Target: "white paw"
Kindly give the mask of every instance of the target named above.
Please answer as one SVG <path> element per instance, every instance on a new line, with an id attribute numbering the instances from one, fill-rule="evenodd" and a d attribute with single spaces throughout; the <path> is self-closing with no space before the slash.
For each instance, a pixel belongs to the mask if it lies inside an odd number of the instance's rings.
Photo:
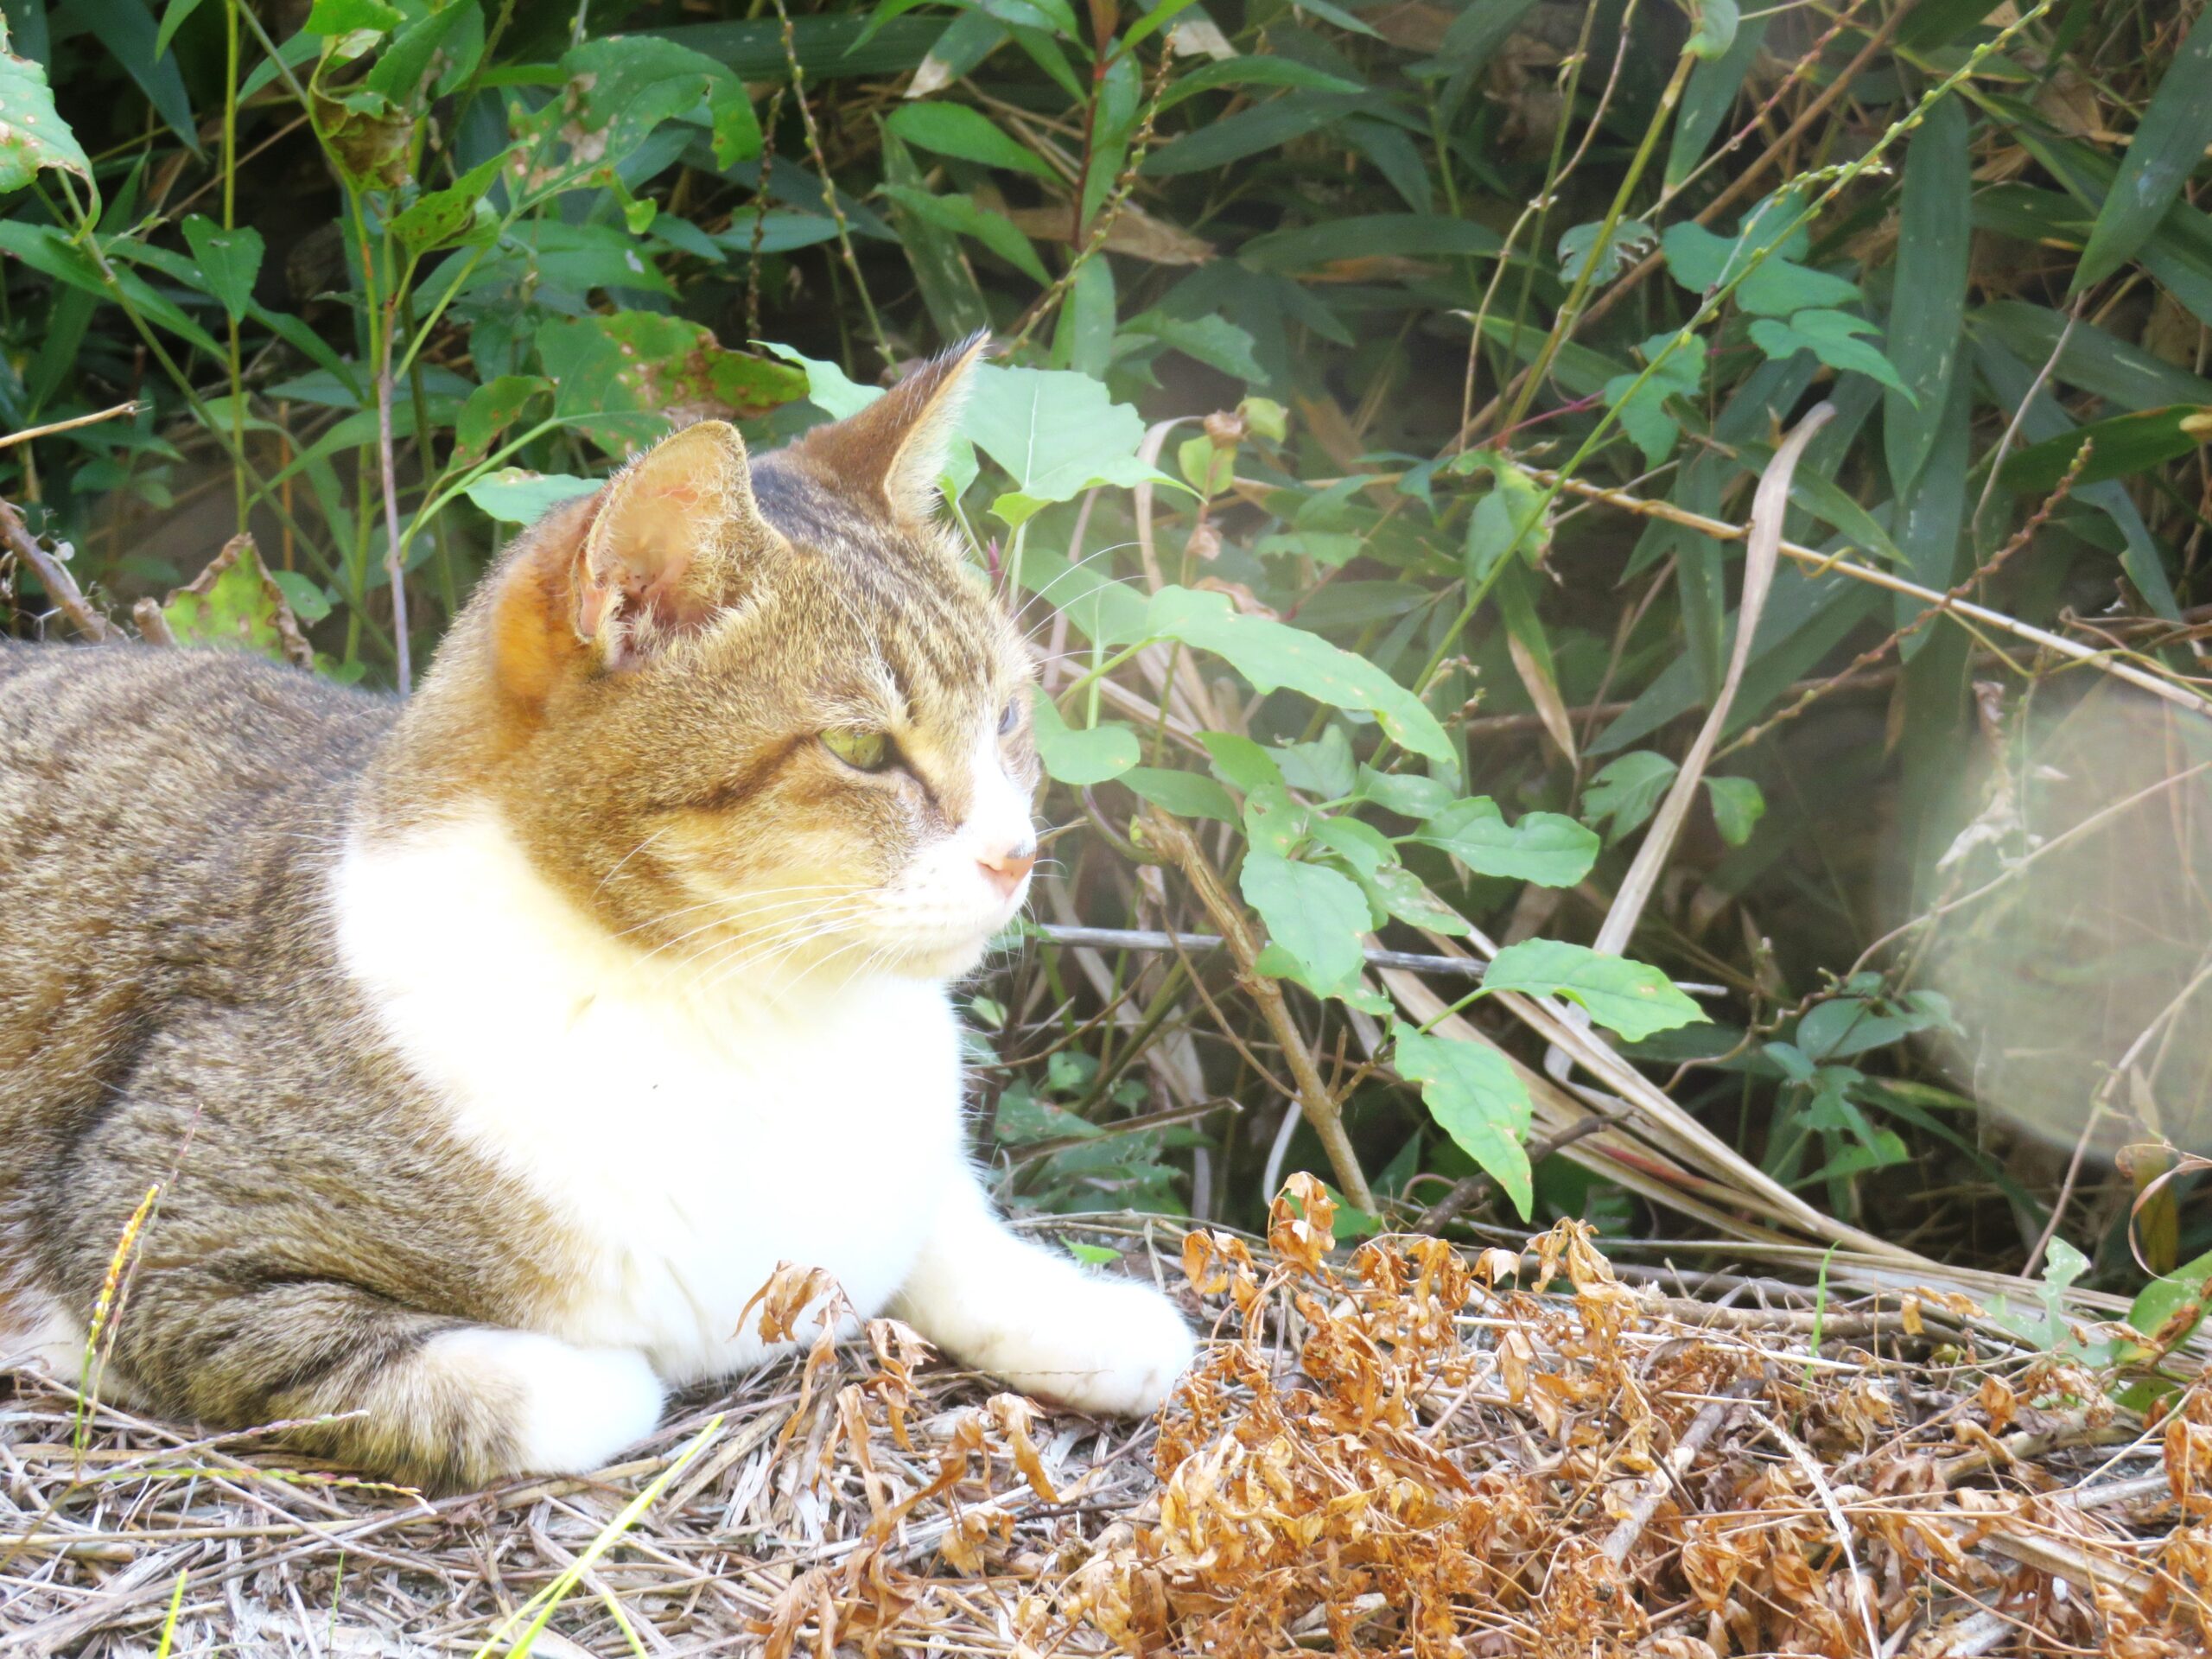
<path id="1" fill-rule="evenodd" d="M 606 1466 L 623 1450 L 645 1439 L 657 1427 L 664 1398 L 664 1386 L 647 1359 L 635 1350 L 587 1348 L 531 1332 L 479 1329 L 456 1332 L 436 1339 L 440 1358 L 465 1370 L 493 1397 L 513 1389 L 519 1394 L 514 1432 L 518 1449 L 514 1472 L 582 1475 Z"/>
<path id="2" fill-rule="evenodd" d="M 1195 1357 L 1195 1338 L 1179 1311 L 1155 1289 L 1131 1281 L 1084 1277 L 1067 1287 L 1052 1306 L 1033 1308 L 1023 1328 L 999 1333 L 976 1358 L 978 1365 L 1024 1392 L 1078 1411 L 1102 1415 L 1144 1415 L 1157 1410 Z"/>

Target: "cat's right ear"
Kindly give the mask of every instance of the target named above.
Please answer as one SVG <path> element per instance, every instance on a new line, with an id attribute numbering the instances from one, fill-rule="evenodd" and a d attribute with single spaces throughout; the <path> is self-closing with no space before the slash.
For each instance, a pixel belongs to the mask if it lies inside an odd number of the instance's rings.
<path id="1" fill-rule="evenodd" d="M 746 448 L 735 428 L 721 421 L 702 421 L 667 438 L 612 480 L 572 567 L 573 621 L 577 639 L 589 647 L 603 669 L 626 667 L 668 641 L 702 626 L 726 606 L 743 585 L 744 567 L 783 539 L 760 515 L 753 495 Z"/>
<path id="2" fill-rule="evenodd" d="M 495 632 L 501 677 L 510 692 L 526 703 L 543 702 L 564 664 L 613 670 L 635 665 L 670 642 L 707 624 L 744 588 L 747 564 L 784 541 L 758 512 L 743 442 L 733 426 L 709 420 L 675 433 L 616 475 L 598 494 L 556 509 L 529 533 L 533 545 L 520 554 L 503 585 Z"/>

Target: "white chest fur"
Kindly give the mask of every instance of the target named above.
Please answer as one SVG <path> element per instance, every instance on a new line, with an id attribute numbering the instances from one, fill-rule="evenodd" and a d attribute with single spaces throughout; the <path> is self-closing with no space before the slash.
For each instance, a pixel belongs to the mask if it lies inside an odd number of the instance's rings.
<path id="1" fill-rule="evenodd" d="M 958 1032 L 940 986 L 876 976 L 817 995 L 772 998 L 728 987 L 703 999 L 676 987 L 544 884 L 497 822 L 484 819 L 347 852 L 334 889 L 343 957 L 372 998 L 384 1029 L 465 1137 L 529 1186 L 565 1223 L 563 1293 L 532 1320 L 542 1332 L 586 1345 L 640 1348 L 675 1385 L 740 1369 L 760 1355 L 757 1339 L 736 1335 L 741 1311 L 782 1259 L 830 1270 L 863 1315 L 878 1311 L 908 1279 L 944 1195 L 963 1180 Z"/>

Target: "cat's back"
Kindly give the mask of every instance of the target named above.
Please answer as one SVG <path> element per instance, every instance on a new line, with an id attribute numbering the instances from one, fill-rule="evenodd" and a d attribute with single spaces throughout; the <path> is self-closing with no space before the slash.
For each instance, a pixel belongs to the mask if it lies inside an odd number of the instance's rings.
<path id="1" fill-rule="evenodd" d="M 20 1097 L 38 1093 L 37 1074 L 67 1065 L 67 1052 L 143 1020 L 149 999 L 180 991 L 206 993 L 208 976 L 244 972 L 248 963 L 281 960 L 309 923 L 317 870 L 330 861 L 355 785 L 397 714 L 393 704 L 245 654 L 112 645 L 77 647 L 0 641 L 0 1075 Z"/>

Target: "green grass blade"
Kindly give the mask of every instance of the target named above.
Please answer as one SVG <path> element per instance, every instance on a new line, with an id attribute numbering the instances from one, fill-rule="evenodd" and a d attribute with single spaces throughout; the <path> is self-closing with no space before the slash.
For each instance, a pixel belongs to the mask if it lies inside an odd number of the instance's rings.
<path id="1" fill-rule="evenodd" d="M 2185 43 L 2162 79 L 2121 164 L 2114 185 L 2100 210 L 2071 286 L 2075 293 L 2113 274 L 2133 256 L 2155 231 L 2212 143 L 2212 9 L 2200 15 Z"/>

